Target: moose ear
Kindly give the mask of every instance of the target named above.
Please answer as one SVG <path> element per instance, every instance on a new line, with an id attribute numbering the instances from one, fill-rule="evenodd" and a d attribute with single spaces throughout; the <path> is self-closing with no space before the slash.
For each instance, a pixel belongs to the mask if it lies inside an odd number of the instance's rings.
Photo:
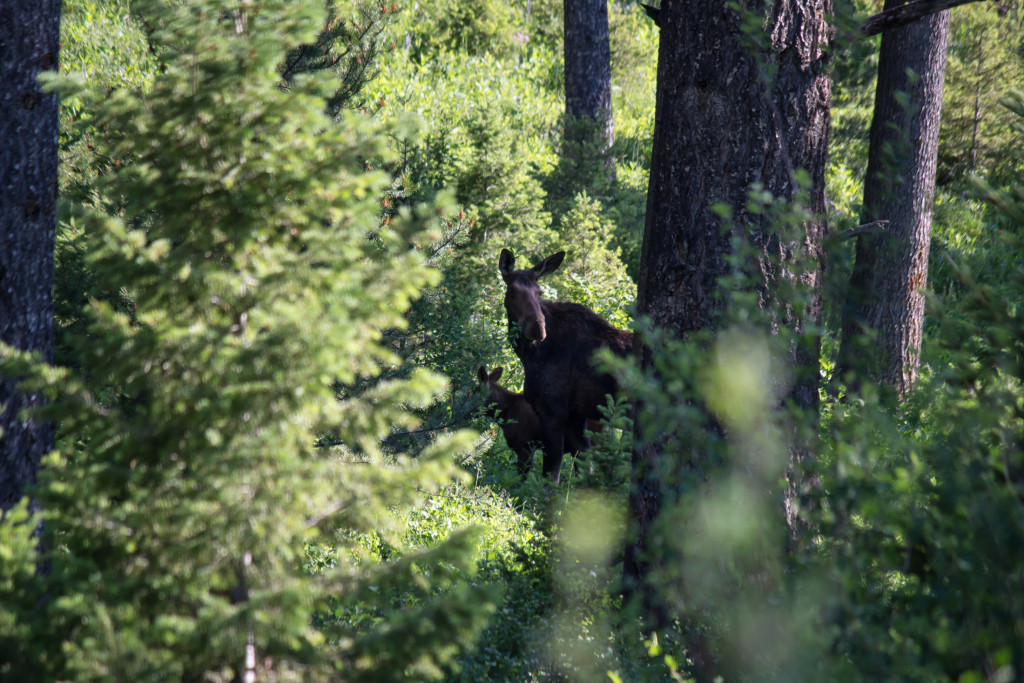
<path id="1" fill-rule="evenodd" d="M 513 254 L 510 250 L 503 248 L 500 254 L 499 261 L 499 271 L 506 283 L 514 270 L 515 258 Z"/>
<path id="2" fill-rule="evenodd" d="M 500 378 L 503 372 L 503 367 L 496 367 L 491 373 L 489 377 L 490 382 L 496 383 Z"/>
<path id="3" fill-rule="evenodd" d="M 480 366 L 478 369 L 478 376 L 477 374 L 478 382 L 482 385 L 486 385 L 488 381 L 488 375 L 485 366 Z"/>
<path id="4" fill-rule="evenodd" d="M 552 273 L 560 266 L 565 256 L 565 251 L 559 251 L 534 266 L 532 270 L 536 278 Z"/>

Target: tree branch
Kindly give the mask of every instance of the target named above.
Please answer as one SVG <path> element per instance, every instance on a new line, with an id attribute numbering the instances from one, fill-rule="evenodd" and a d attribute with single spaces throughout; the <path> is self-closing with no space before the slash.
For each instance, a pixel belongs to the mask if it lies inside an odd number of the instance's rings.
<path id="1" fill-rule="evenodd" d="M 988 0 L 910 0 L 905 4 L 876 14 L 868 18 L 849 39 L 865 38 L 906 25 L 932 14 L 961 5 Z M 640 3 L 647 14 L 660 29 L 660 9 L 646 4 Z"/>
<path id="2" fill-rule="evenodd" d="M 835 234 L 834 238 L 838 240 L 844 240 L 852 238 L 862 234 L 878 232 L 883 232 L 888 225 L 890 221 L 884 220 L 877 220 L 851 228 Z"/>
<path id="3" fill-rule="evenodd" d="M 961 5 L 985 0 L 910 0 L 906 4 L 883 11 L 870 17 L 861 25 L 858 37 L 862 38 L 871 36 L 906 25 L 932 14 Z"/>
<path id="4" fill-rule="evenodd" d="M 660 8 L 656 8 L 646 4 L 640 3 L 650 19 L 652 19 L 657 27 L 660 28 L 661 27 L 660 20 Z"/>

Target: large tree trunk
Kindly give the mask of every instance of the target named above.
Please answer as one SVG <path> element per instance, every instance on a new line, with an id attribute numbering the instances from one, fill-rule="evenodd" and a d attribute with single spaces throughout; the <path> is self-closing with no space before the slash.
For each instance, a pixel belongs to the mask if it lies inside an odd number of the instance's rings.
<path id="1" fill-rule="evenodd" d="M 613 142 L 613 131 L 611 89 L 611 68 L 607 0 L 564 0 L 564 46 L 566 135 L 572 149 L 582 145 L 584 151 L 574 151 L 581 156 L 579 163 L 588 163 L 592 157 L 604 157 L 605 166 L 610 169 L 613 162 L 608 155 Z"/>
<path id="2" fill-rule="evenodd" d="M 5 3 L 0 18 L 0 204 L 0 341 L 22 350 L 39 350 L 46 361 L 52 360 L 53 332 L 53 253 L 56 224 L 57 168 L 58 164 L 57 131 L 58 104 L 56 95 L 42 95 L 36 79 L 42 71 L 57 69 L 60 0 Z M 53 447 L 53 426 L 19 418 L 20 411 L 41 401 L 40 396 L 22 396 L 16 393 L 16 378 L 0 377 L 0 509 L 8 509 L 21 498 L 26 485 L 35 481 L 41 456 Z"/>
<path id="3" fill-rule="evenodd" d="M 657 19 L 661 29 L 653 151 L 638 292 L 639 313 L 679 337 L 713 327 L 713 314 L 723 303 L 717 280 L 728 272 L 731 234 L 721 231 L 722 219 L 711 210 L 720 201 L 733 206 L 733 230 L 751 231 L 762 258 L 762 305 L 774 307 L 769 294 L 779 279 L 797 279 L 799 287 L 810 293 L 808 306 L 778 323 L 797 328 L 820 317 L 820 248 L 825 226 L 824 180 L 830 108 L 830 83 L 826 70 L 830 0 L 781 0 L 751 4 L 766 32 L 744 35 L 741 16 L 723 1 L 691 2 L 664 0 Z M 647 577 L 659 560 L 651 525 L 672 494 L 668 480 L 700 459 L 700 454 L 663 452 L 656 438 L 643 434 L 639 419 L 630 504 L 632 531 L 625 562 L 626 586 L 648 596 Z M 793 198 L 799 189 L 795 170 L 809 171 L 809 205 L 819 218 L 805 225 L 798 239 L 788 242 L 766 232 L 765 217 L 747 212 L 747 196 L 753 182 L 779 197 Z M 794 367 L 804 369 L 790 398 L 812 412 L 817 408 L 818 344 L 792 349 Z M 657 621 L 665 618 L 655 603 L 644 610 Z M 643 365 L 651 367 L 650 350 L 640 348 Z M 806 272 L 793 264 L 809 260 L 812 266 Z M 768 266 L 772 256 L 782 261 L 781 268 Z"/>
<path id="4" fill-rule="evenodd" d="M 843 315 L 839 370 L 841 376 L 858 369 L 902 395 L 911 389 L 917 376 L 924 312 L 924 289 L 926 285 L 943 86 L 949 33 L 949 10 L 882 34 L 875 103 L 870 135 L 869 158 L 864 194 L 864 221 L 888 220 L 886 230 L 858 235 L 855 263 Z M 886 0 L 886 9 L 902 4 L 897 0 Z M 902 92 L 909 96 L 901 104 Z"/>

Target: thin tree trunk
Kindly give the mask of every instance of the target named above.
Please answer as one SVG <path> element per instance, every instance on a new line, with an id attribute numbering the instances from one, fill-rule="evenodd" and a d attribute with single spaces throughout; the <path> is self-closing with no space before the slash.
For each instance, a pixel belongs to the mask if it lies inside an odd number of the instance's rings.
<path id="1" fill-rule="evenodd" d="M 790 280 L 810 295 L 806 309 L 780 323 L 797 329 L 820 318 L 821 242 L 825 226 L 824 178 L 830 111 L 830 83 L 826 70 L 831 32 L 825 21 L 831 10 L 831 1 L 783 0 L 748 4 L 748 12 L 761 15 L 764 33 L 744 34 L 742 17 L 725 2 L 664 0 L 659 11 L 660 43 L 653 150 L 638 290 L 639 313 L 680 338 L 714 326 L 714 313 L 724 304 L 718 281 L 728 272 L 731 234 L 721 231 L 722 220 L 711 207 L 722 201 L 734 208 L 733 225 L 745 235 L 750 230 L 762 257 L 762 302 L 767 308 L 776 305 L 769 293 L 780 278 Z M 701 453 L 665 453 L 657 436 L 645 434 L 638 419 L 630 501 L 631 534 L 625 557 L 626 588 L 648 599 L 644 611 L 657 623 L 668 618 L 647 580 L 661 562 L 655 528 L 659 512 L 674 497 L 673 484 L 688 467 L 701 467 Z M 785 242 L 767 232 L 766 217 L 746 211 L 750 185 L 759 183 L 776 197 L 793 198 L 798 190 L 795 170 L 804 169 L 810 174 L 809 203 L 818 218 L 806 225 L 796 242 Z M 802 372 L 790 398 L 806 410 L 817 411 L 818 343 L 792 349 L 792 364 Z M 711 679 L 713 670 L 710 661 L 697 663 L 698 678 Z M 650 349 L 640 348 L 637 355 L 644 367 L 651 367 Z M 791 454 L 791 465 L 805 455 L 799 448 Z M 782 257 L 778 269 L 768 265 L 773 257 Z M 695 641 L 690 647 L 699 652 L 705 644 Z M 811 262 L 807 271 L 794 264 Z"/>
<path id="2" fill-rule="evenodd" d="M 917 377 L 924 315 L 924 291 L 927 275 L 941 108 L 949 30 L 948 10 L 882 35 L 875 103 L 870 135 L 868 168 L 864 186 L 864 222 L 882 219 L 889 221 L 885 231 L 858 236 L 856 259 L 843 316 L 841 344 L 838 367 L 841 377 L 852 378 L 856 386 L 859 371 L 904 395 L 913 385 Z M 900 0 L 887 0 L 886 8 L 898 6 Z"/>
<path id="3" fill-rule="evenodd" d="M 613 169 L 613 162 L 608 154 L 614 141 L 611 92 L 611 63 L 607 4 L 606 0 L 564 0 L 564 47 L 566 135 L 573 144 L 592 147 L 598 156 L 603 156 L 606 168 Z M 590 160 L 583 158 L 578 161 L 585 164 Z"/>
<path id="4" fill-rule="evenodd" d="M 972 130 L 972 134 L 970 170 L 973 174 L 976 170 L 976 166 L 978 147 L 978 132 L 980 117 L 980 98 L 982 86 L 980 80 L 980 73 L 979 76 L 979 82 L 976 88 L 976 94 L 974 106 L 974 112 Z"/>
<path id="5" fill-rule="evenodd" d="M 53 333 L 53 254 L 56 220 L 58 102 L 56 95 L 43 95 L 36 80 L 42 71 L 57 69 L 60 0 L 5 3 L 0 16 L 0 216 L 0 340 L 20 350 L 38 350 L 46 361 L 52 361 Z M 17 378 L 1 377 L 0 384 L 0 508 L 6 510 L 22 498 L 25 486 L 35 481 L 41 456 L 53 448 L 53 426 L 20 417 L 19 412 L 42 401 L 40 396 L 21 396 L 16 392 Z"/>

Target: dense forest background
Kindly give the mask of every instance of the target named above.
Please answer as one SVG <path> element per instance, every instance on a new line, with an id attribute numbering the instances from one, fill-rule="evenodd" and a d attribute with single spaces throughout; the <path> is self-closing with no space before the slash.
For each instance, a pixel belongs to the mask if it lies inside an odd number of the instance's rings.
<path id="1" fill-rule="evenodd" d="M 919 371 L 912 389 L 898 393 L 871 374 L 872 336 L 838 369 L 842 322 L 861 230 L 880 41 L 855 29 L 881 2 L 837 2 L 828 54 L 831 112 L 822 217 L 801 192 L 786 198 L 752 186 L 744 206 L 714 206 L 733 247 L 713 328 L 681 338 L 636 316 L 658 98 L 659 28 L 638 2 L 607 3 L 612 116 L 594 131 L 567 114 L 562 1 L 260 2 L 65 0 L 61 13 L 60 72 L 43 77 L 47 92 L 59 92 L 59 167 L 52 364 L 4 345 L 0 370 L 48 401 L 35 415 L 56 425 L 55 447 L 25 499 L 5 511 L 0 527 L 0 678 L 14 680 L 714 680 L 1012 680 L 1024 674 L 1024 328 L 1024 154 L 1024 9 L 1016 2 L 974 2 L 950 10 Z M 497 255 L 507 247 L 527 266 L 564 249 L 564 265 L 542 281 L 543 297 L 583 303 L 617 327 L 637 329 L 651 361 L 603 358 L 623 388 L 586 454 L 566 461 L 559 485 L 542 477 L 538 461 L 525 479 L 479 392 L 476 369 L 503 367 L 502 385 L 519 390 L 524 374 L 510 342 Z M 800 291 L 772 290 L 780 308 L 769 311 L 743 218 L 749 213 L 782 236 L 824 218 L 821 321 L 796 331 L 819 342 L 813 417 L 789 400 L 787 311 L 801 307 Z M 664 455 L 660 517 L 639 533 L 630 496 L 638 487 L 633 420 Z M 641 585 L 623 574 L 638 533 L 645 536 Z M 891 169 L 914 142 L 895 125 Z M 735 6 L 753 51 L 762 25 Z M 896 94 L 908 120 L 917 113 L 908 94 Z"/>

